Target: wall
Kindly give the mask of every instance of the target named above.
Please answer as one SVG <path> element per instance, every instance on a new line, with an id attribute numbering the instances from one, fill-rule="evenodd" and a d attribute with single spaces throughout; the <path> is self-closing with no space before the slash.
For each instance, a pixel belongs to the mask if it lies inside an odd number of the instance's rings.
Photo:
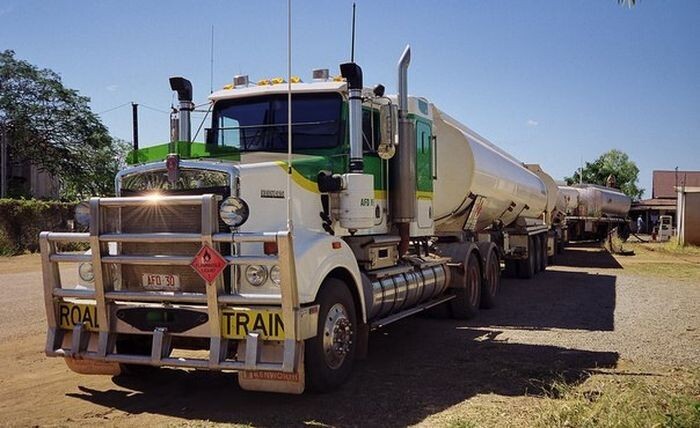
<path id="1" fill-rule="evenodd" d="M 679 213 L 679 237 L 681 245 L 700 245 L 700 192 L 685 192 L 679 199 L 679 208 L 683 211 Z"/>

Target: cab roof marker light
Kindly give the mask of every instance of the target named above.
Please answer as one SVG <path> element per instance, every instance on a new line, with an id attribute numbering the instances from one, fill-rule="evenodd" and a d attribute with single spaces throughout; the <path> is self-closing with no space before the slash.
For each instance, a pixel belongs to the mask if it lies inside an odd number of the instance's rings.
<path id="1" fill-rule="evenodd" d="M 243 87 L 247 87 L 249 84 L 249 76 L 247 75 L 235 75 L 233 79 L 233 87 L 236 88 Z"/>
<path id="2" fill-rule="evenodd" d="M 325 69 L 313 69 L 312 72 L 312 80 L 315 81 L 327 81 L 329 78 L 329 70 L 324 68 Z"/>

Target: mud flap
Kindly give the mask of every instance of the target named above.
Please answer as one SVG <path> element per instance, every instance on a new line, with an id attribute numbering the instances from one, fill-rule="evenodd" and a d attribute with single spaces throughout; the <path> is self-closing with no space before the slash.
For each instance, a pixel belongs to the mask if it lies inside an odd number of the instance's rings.
<path id="1" fill-rule="evenodd" d="M 77 373 L 91 375 L 108 375 L 117 376 L 122 373 L 119 363 L 84 359 L 64 358 L 66 364 L 70 370 Z"/>
<path id="2" fill-rule="evenodd" d="M 303 394 L 305 387 L 304 352 L 305 341 L 300 341 L 297 345 L 297 351 L 294 372 L 290 373 L 277 371 L 251 370 L 242 370 L 238 372 L 238 379 L 239 385 L 243 390 L 273 392 L 292 394 Z M 245 355 L 245 341 L 239 345 L 239 354 Z M 262 351 L 262 356 L 264 360 L 265 352 Z"/>

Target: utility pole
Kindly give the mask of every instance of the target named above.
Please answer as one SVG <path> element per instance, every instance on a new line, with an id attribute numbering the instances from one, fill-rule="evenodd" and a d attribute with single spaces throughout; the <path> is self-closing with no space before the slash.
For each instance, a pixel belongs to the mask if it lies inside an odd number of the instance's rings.
<path id="1" fill-rule="evenodd" d="M 138 104 L 133 102 L 132 103 L 132 110 L 133 144 L 133 149 L 134 151 L 138 150 L 139 146 L 138 137 Z"/>
<path id="2" fill-rule="evenodd" d="M 7 154 L 7 134 L 4 127 L 3 127 L 0 133 L 0 194 L 0 198 L 7 198 L 7 182 L 8 178 L 7 167 L 8 163 Z"/>

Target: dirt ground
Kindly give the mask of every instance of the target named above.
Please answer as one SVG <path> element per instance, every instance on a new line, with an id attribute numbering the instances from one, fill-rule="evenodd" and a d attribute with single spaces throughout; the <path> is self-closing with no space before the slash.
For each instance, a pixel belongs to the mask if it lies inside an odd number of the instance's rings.
<path id="1" fill-rule="evenodd" d="M 262 426 L 359 426 L 454 425 L 453 418 L 471 414 L 470 425 L 519 425 L 529 420 L 538 402 L 544 399 L 543 387 L 554 381 L 577 385 L 594 376 L 663 376 L 675 370 L 700 368 L 700 253 L 680 256 L 647 244 L 625 244 L 638 255 L 617 258 L 596 247 L 570 247 L 555 265 L 532 280 L 504 279 L 498 306 L 467 322 L 416 316 L 371 334 L 369 358 L 357 363 L 351 381 L 336 393 L 289 396 L 241 391 L 232 374 L 164 369 L 143 379 L 81 376 L 68 371 L 62 360 L 43 356 L 45 322 L 39 258 L 36 254 L 0 260 L 0 409 L 0 424 L 13 426 L 98 424 L 134 426 L 155 425 L 209 426 L 220 423 Z M 77 280 L 74 268 L 68 265 L 62 273 L 66 284 Z"/>

